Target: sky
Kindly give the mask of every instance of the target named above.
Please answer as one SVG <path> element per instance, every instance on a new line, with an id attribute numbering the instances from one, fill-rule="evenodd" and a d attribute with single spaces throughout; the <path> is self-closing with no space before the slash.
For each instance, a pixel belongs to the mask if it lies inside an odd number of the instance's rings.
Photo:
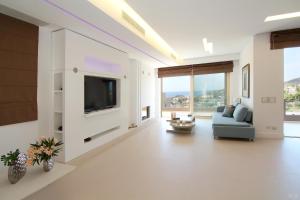
<path id="1" fill-rule="evenodd" d="M 298 48 L 288 48 L 284 49 L 284 81 L 288 81 L 295 78 L 299 78 L 300 76 L 300 47 L 296 47 Z"/>

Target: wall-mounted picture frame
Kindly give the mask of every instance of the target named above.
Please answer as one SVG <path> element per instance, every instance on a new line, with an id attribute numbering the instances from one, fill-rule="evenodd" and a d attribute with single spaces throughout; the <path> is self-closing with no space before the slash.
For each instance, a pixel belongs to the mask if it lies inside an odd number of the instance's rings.
<path id="1" fill-rule="evenodd" d="M 245 65 L 242 69 L 242 96 L 246 98 L 249 98 L 250 96 L 250 64 Z"/>

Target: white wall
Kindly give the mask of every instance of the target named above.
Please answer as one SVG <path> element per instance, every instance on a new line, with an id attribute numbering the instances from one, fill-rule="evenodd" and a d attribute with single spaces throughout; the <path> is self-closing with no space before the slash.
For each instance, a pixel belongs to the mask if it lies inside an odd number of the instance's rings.
<path id="1" fill-rule="evenodd" d="M 242 103 L 253 109 L 253 121 L 256 131 L 257 137 L 270 138 L 281 138 L 283 135 L 283 119 L 284 115 L 283 100 L 283 76 L 284 78 L 283 50 L 270 50 L 270 33 L 264 33 L 256 35 L 250 39 L 248 43 L 242 51 L 240 55 L 240 65 L 238 70 L 234 72 L 234 76 L 238 78 L 238 93 L 241 98 L 242 94 L 242 75 L 241 73 L 243 65 L 250 64 L 250 98 L 242 98 Z M 267 97 L 275 98 L 275 103 L 262 103 L 262 98 Z"/>
<path id="2" fill-rule="evenodd" d="M 130 108 L 130 124 L 133 123 L 137 125 L 141 125 L 141 111 L 143 107 L 150 106 L 150 118 L 156 118 L 156 101 L 155 94 L 156 96 L 155 89 L 155 71 L 152 67 L 141 61 L 134 59 L 130 59 L 130 67 L 129 71 L 130 83 L 130 97 L 129 102 Z"/>
<path id="3" fill-rule="evenodd" d="M 250 108 L 253 109 L 253 102 L 254 90 L 253 86 L 254 78 L 254 54 L 254 41 L 253 37 L 251 37 L 247 44 L 240 54 L 239 67 L 239 69 L 234 73 L 237 73 L 239 86 L 238 89 L 239 98 L 240 96 L 242 99 L 242 103 L 246 105 Z M 250 64 L 250 97 L 248 98 L 242 97 L 242 69 L 246 64 Z"/>
<path id="4" fill-rule="evenodd" d="M 240 76 L 239 78 L 240 65 L 238 60 L 234 60 L 233 63 L 233 72 L 229 74 L 230 78 L 229 89 L 229 99 L 228 104 L 233 104 L 233 103 L 236 99 L 240 97 L 239 90 Z"/>
<path id="5" fill-rule="evenodd" d="M 154 72 L 155 75 L 154 79 L 155 77 L 155 117 L 157 118 L 161 118 L 161 86 L 162 88 L 161 82 L 161 78 L 158 78 L 158 69 L 156 68 Z"/>
<path id="6" fill-rule="evenodd" d="M 240 56 L 239 52 L 234 54 L 228 54 L 222 55 L 210 56 L 194 58 L 185 59 L 184 62 L 184 64 L 189 65 L 187 64 L 192 64 L 207 63 L 218 62 L 234 60 L 239 60 Z"/>
<path id="7" fill-rule="evenodd" d="M 129 119 L 129 125 L 133 124 L 138 125 L 139 125 L 140 119 L 140 111 L 141 113 L 140 104 L 140 70 L 139 63 L 138 61 L 134 59 L 130 59 L 130 66 L 128 71 L 129 85 L 130 96 L 129 99 L 129 110 L 130 114 Z"/>
<path id="8" fill-rule="evenodd" d="M 38 67 L 38 106 L 39 130 L 39 134 L 46 136 L 52 134 L 49 132 L 50 128 L 50 116 L 49 114 L 51 106 L 51 99 L 50 101 L 51 95 L 51 84 L 52 62 L 52 58 L 51 60 L 52 52 L 52 43 L 51 30 L 46 27 L 39 27 L 39 44 Z"/>
<path id="9" fill-rule="evenodd" d="M 153 118 L 155 115 L 155 71 L 152 67 L 145 65 L 147 64 L 142 63 L 141 66 L 140 70 L 140 74 L 141 94 L 141 108 L 148 106 L 150 106 L 150 118 Z"/>
<path id="10" fill-rule="evenodd" d="M 0 126 L 0 133 L 1 137 L 0 144 L 0 155 L 5 154 L 9 151 L 12 151 L 18 148 L 22 151 L 26 152 L 28 148 L 30 143 L 32 143 L 37 139 L 39 135 L 48 135 L 49 119 L 48 111 L 49 107 L 49 71 L 51 62 L 49 62 L 50 57 L 51 53 L 51 42 L 50 31 L 46 28 L 40 27 L 39 30 L 38 63 L 38 95 L 37 99 L 38 103 L 38 120 L 29 122 L 15 124 L 3 126 Z M 0 165 L 0 169 L 4 167 L 1 163 Z"/>
<path id="11" fill-rule="evenodd" d="M 270 33 L 262 33 L 264 34 L 259 34 L 254 37 L 254 87 L 254 123 L 258 137 L 283 137 L 284 102 L 283 104 L 284 77 L 284 55 L 282 49 L 278 50 L 270 50 Z M 262 97 L 270 97 L 275 98 L 276 102 L 272 103 L 262 103 Z"/>

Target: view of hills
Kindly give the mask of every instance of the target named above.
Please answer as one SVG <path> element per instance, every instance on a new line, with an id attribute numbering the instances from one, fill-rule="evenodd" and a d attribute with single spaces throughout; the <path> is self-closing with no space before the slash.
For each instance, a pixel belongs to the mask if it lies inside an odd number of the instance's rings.
<path id="1" fill-rule="evenodd" d="M 300 77 L 298 78 L 296 78 L 285 82 L 285 84 L 292 85 L 300 85 Z"/>

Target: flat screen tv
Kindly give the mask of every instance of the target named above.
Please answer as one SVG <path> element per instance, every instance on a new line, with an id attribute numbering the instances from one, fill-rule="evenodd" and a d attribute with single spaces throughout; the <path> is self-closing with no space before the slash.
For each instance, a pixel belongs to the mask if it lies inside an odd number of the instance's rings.
<path id="1" fill-rule="evenodd" d="M 84 76 L 84 109 L 86 114 L 94 111 L 112 108 L 117 105 L 116 104 L 116 98 L 117 94 L 116 87 L 116 79 L 98 77 L 92 76 Z"/>

